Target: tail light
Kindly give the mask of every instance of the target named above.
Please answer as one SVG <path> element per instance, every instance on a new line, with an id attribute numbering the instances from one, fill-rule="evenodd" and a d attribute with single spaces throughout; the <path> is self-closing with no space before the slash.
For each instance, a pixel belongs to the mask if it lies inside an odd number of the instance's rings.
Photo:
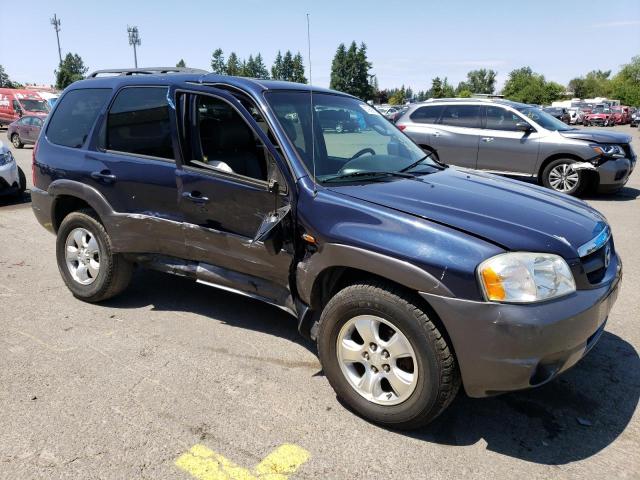
<path id="1" fill-rule="evenodd" d="M 39 142 L 40 141 L 36 141 L 32 151 L 32 183 L 35 188 L 36 185 L 36 156 L 38 148 Z"/>
<path id="2" fill-rule="evenodd" d="M 407 126 L 405 125 L 396 125 L 397 127 L 400 131 L 404 131 L 405 130 Z"/>

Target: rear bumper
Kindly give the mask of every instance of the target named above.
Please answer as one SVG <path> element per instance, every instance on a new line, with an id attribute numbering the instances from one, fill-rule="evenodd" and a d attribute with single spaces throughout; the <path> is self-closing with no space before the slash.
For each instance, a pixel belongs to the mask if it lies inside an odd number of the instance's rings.
<path id="1" fill-rule="evenodd" d="M 599 287 L 588 290 L 580 290 L 569 296 L 540 304 L 520 305 L 471 301 L 420 293 L 434 309 L 443 323 L 451 340 L 458 361 L 465 390 L 470 397 L 482 397 L 542 385 L 577 363 L 596 343 L 602 334 L 607 317 L 617 297 L 622 271 L 621 263 L 617 255 L 612 261 L 604 281 Z"/>
<path id="2" fill-rule="evenodd" d="M 53 196 L 46 191 L 33 187 L 31 190 L 31 195 L 32 209 L 36 218 L 41 225 L 51 232 L 55 233 L 53 225 L 52 216 Z"/>

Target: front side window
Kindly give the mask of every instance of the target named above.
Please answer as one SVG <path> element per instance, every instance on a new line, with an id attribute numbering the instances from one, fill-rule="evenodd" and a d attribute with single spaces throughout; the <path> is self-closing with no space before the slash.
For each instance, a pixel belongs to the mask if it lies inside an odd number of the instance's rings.
<path id="1" fill-rule="evenodd" d="M 444 107 L 440 105 L 434 105 L 432 106 L 428 106 L 420 107 L 410 115 L 411 120 L 415 122 L 420 123 L 435 124 L 439 119 Z"/>
<path id="2" fill-rule="evenodd" d="M 51 143 L 74 148 L 79 148 L 84 144 L 91 129 L 100 111 L 110 95 L 111 89 L 78 89 L 67 92 L 61 100 L 48 124 L 46 136 Z"/>
<path id="3" fill-rule="evenodd" d="M 516 125 L 523 120 L 517 115 L 501 107 L 493 106 L 486 106 L 486 129 L 509 131 L 517 131 Z"/>
<path id="4" fill-rule="evenodd" d="M 174 159 L 170 128 L 169 111 L 167 99 L 167 87 L 128 87 L 119 92 L 107 116 L 106 135 L 104 147 L 108 150 L 167 159 Z"/>
<path id="5" fill-rule="evenodd" d="M 474 105 L 446 105 L 440 119 L 440 123 L 446 125 L 459 127 L 476 128 L 480 128 L 480 106 Z"/>
<path id="6" fill-rule="evenodd" d="M 204 95 L 197 95 L 193 101 L 195 106 L 195 116 L 196 134 L 194 139 L 195 145 L 192 149 L 192 159 L 187 163 L 193 167 L 221 171 L 236 174 L 254 179 L 266 181 L 269 155 L 264 145 L 256 134 L 239 113 L 227 102 L 218 98 Z"/>
<path id="7" fill-rule="evenodd" d="M 523 106 L 521 107 L 515 107 L 518 111 L 538 124 L 545 129 L 555 131 L 562 131 L 573 130 L 574 128 L 567 125 L 558 119 L 536 107 Z"/>
<path id="8" fill-rule="evenodd" d="M 310 104 L 311 98 L 307 91 L 273 91 L 264 94 L 288 138 L 297 150 L 298 155 L 310 172 L 315 172 L 317 181 L 330 182 L 354 173 L 398 172 L 411 167 L 422 160 L 421 168 L 438 168 L 435 164 L 426 158 L 423 151 L 372 107 L 357 99 L 341 95 L 313 93 L 313 109 Z"/>

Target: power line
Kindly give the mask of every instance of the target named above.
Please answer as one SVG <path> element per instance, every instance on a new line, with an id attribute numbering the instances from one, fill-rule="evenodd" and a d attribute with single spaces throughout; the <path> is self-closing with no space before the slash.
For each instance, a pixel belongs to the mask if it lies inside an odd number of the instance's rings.
<path id="1" fill-rule="evenodd" d="M 61 21 L 54 12 L 54 17 L 50 19 L 50 22 L 52 26 L 53 26 L 56 33 L 58 50 L 59 54 L 59 61 L 61 65 L 62 63 L 62 59 L 60 43 L 59 35 L 61 23 Z"/>
<path id="2" fill-rule="evenodd" d="M 134 55 L 134 64 L 136 69 L 138 67 L 136 46 L 141 45 L 141 39 L 139 35 L 138 27 L 134 26 L 130 27 L 128 26 L 127 28 L 129 43 L 133 47 Z"/>

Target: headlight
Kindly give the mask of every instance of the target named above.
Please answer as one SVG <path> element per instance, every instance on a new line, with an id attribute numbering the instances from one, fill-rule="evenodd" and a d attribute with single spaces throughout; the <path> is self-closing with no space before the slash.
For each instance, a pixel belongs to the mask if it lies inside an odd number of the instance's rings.
<path id="1" fill-rule="evenodd" d="M 541 253 L 514 252 L 497 255 L 481 263 L 478 268 L 478 279 L 487 300 L 491 301 L 513 303 L 529 303 L 543 301 L 572 293 L 576 290 L 574 278 L 565 260 L 558 255 Z"/>
<path id="2" fill-rule="evenodd" d="M 625 155 L 625 153 L 621 146 L 617 145 L 603 144 L 592 144 L 591 147 L 597 154 L 605 157 L 614 158 L 623 158 Z"/>
<path id="3" fill-rule="evenodd" d="M 14 161 L 13 154 L 9 151 L 5 153 L 4 154 L 0 153 L 0 166 L 2 166 L 10 163 Z"/>

